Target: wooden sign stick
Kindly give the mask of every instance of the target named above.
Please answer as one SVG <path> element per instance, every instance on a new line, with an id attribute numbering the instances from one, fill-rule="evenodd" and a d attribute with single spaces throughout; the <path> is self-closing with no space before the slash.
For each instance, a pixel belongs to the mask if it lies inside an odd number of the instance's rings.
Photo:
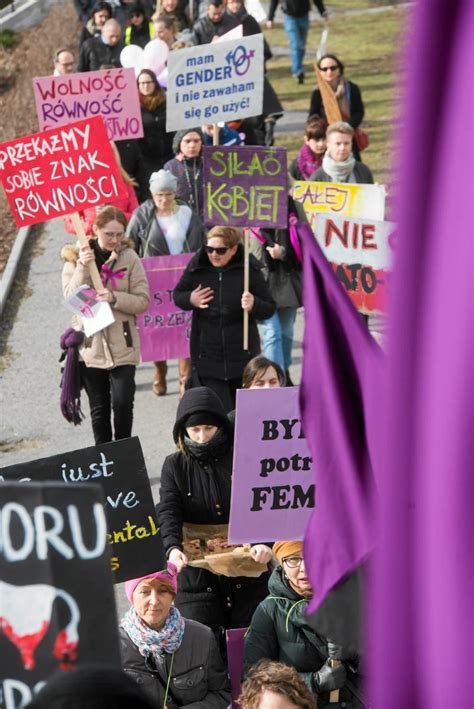
<path id="1" fill-rule="evenodd" d="M 220 131 L 219 127 L 217 123 L 213 123 L 213 146 L 218 146 L 219 144 L 219 139 Z"/>
<path id="2" fill-rule="evenodd" d="M 320 90 L 322 100 L 327 121 L 329 125 L 342 120 L 342 116 L 336 96 L 330 85 L 325 81 L 321 72 L 316 63 L 314 66 L 319 90 Z"/>
<path id="3" fill-rule="evenodd" d="M 244 231 L 244 292 L 249 291 L 249 232 L 247 228 Z M 249 348 L 249 312 L 245 309 L 243 316 L 243 349 L 247 351 Z"/>
<path id="4" fill-rule="evenodd" d="M 71 216 L 77 236 L 81 245 L 89 245 L 89 240 L 86 235 L 78 212 L 73 212 Z M 89 263 L 89 270 L 93 286 L 97 291 L 102 290 L 104 287 L 95 261 Z"/>
<path id="5" fill-rule="evenodd" d="M 337 689 L 336 690 L 332 690 L 329 694 L 329 703 L 338 703 L 339 701 L 339 697 L 340 691 L 341 690 Z M 331 662 L 331 667 L 336 667 L 340 665 L 341 665 L 341 661 L 336 659 L 332 659 Z"/>

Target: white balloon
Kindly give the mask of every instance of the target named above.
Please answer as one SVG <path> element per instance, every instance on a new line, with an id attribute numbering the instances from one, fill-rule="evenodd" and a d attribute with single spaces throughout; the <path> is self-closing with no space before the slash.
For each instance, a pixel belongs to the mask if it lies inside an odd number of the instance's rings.
<path id="1" fill-rule="evenodd" d="M 162 88 L 167 89 L 168 85 L 168 69 L 166 66 L 157 77 L 159 83 Z"/>
<path id="2" fill-rule="evenodd" d="M 160 74 L 164 67 L 165 67 L 169 52 L 169 46 L 162 40 L 158 39 L 154 39 L 146 44 L 144 51 L 144 67 L 151 69 L 156 75 Z"/>
<path id="3" fill-rule="evenodd" d="M 138 75 L 144 65 L 144 52 L 142 48 L 136 45 L 131 44 L 123 48 L 120 55 L 120 61 L 123 68 L 133 68 L 135 71 L 135 75 Z"/>

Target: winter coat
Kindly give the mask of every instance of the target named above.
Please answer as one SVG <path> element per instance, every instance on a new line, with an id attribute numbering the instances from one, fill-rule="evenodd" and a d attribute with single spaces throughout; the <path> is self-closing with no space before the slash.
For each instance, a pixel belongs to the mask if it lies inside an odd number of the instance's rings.
<path id="1" fill-rule="evenodd" d="M 283 0 L 282 5 L 282 11 L 286 14 L 293 17 L 304 17 L 310 13 L 310 0 Z M 268 17 L 268 21 L 273 21 L 276 10 L 280 0 L 271 0 Z M 327 15 L 323 0 L 313 0 L 316 7 L 322 17 L 326 17 Z"/>
<path id="2" fill-rule="evenodd" d="M 215 455 L 207 460 L 200 460 L 190 454 L 179 451 L 167 456 L 163 465 L 157 513 L 164 547 L 167 554 L 174 548 L 183 549 L 183 523 L 216 525 L 227 524 L 229 520 L 233 453 L 232 442 L 233 435 L 232 426 L 218 397 L 214 392 L 204 387 L 188 390 L 178 406 L 173 436 L 176 442 L 184 421 L 189 415 L 198 411 L 211 412 L 219 417 L 228 436 L 228 443 Z M 185 617 L 193 617 L 216 629 L 220 627 L 243 627 L 248 625 L 254 609 L 265 595 L 269 574 L 265 572 L 258 578 L 218 576 L 206 570 L 187 566 L 178 576 L 178 590 L 176 605 Z"/>
<path id="3" fill-rule="evenodd" d="M 141 257 L 170 255 L 169 248 L 162 230 L 155 214 L 155 206 L 151 198 L 136 209 L 128 225 L 127 235 L 134 243 L 136 251 Z M 182 253 L 195 252 L 202 246 L 204 231 L 200 218 L 194 213 L 192 213 Z M 184 209 L 190 209 L 186 205 Z"/>
<path id="4" fill-rule="evenodd" d="M 144 137 L 138 140 L 138 145 L 141 153 L 143 166 L 147 181 L 152 173 L 163 168 L 164 164 L 173 158 L 173 151 L 172 147 L 174 132 L 166 133 L 166 102 L 163 102 L 155 111 L 151 112 L 145 106 L 141 105 L 141 111 L 144 133 Z"/>
<path id="5" fill-rule="evenodd" d="M 350 81 L 346 81 L 346 97 L 349 108 L 350 114 L 348 118 L 348 122 L 353 128 L 357 128 L 362 121 L 365 111 L 360 89 L 357 85 Z M 319 88 L 316 88 L 311 95 L 310 107 L 308 117 L 315 115 L 327 120 L 321 95 Z"/>
<path id="6" fill-rule="evenodd" d="M 121 210 L 129 221 L 134 211 L 138 206 L 138 202 L 133 185 L 124 182 L 127 193 L 127 197 L 123 199 L 116 199 L 108 204 Z M 85 233 L 88 237 L 92 235 L 92 226 L 94 223 L 97 215 L 97 211 L 95 207 L 91 207 L 83 210 L 79 213 L 83 221 Z M 71 216 L 68 214 L 65 218 L 65 229 L 70 234 L 77 234 Z"/>
<path id="7" fill-rule="evenodd" d="M 154 32 L 153 23 L 145 19 L 141 26 L 136 26 L 130 25 L 125 29 L 124 38 L 124 42 L 127 47 L 130 44 L 139 46 L 144 49 L 146 45 L 154 38 Z"/>
<path id="8" fill-rule="evenodd" d="M 231 15 L 224 14 L 219 22 L 215 23 L 210 20 L 207 16 L 203 17 L 194 24 L 193 29 L 193 35 L 195 44 L 200 45 L 207 44 L 211 42 L 214 36 L 219 36 L 219 37 L 228 32 L 240 23 L 230 16 Z"/>
<path id="9" fill-rule="evenodd" d="M 240 378 L 248 361 L 260 352 L 260 344 L 256 320 L 265 320 L 271 317 L 275 311 L 275 305 L 261 271 L 261 266 L 254 257 L 250 257 L 249 291 L 254 295 L 255 303 L 249 314 L 249 351 L 243 349 L 243 311 L 241 305 L 241 298 L 243 290 L 244 266 L 243 246 L 239 244 L 236 254 L 227 266 L 220 272 L 212 266 L 204 249 L 200 249 L 190 261 L 175 289 L 173 295 L 175 304 L 183 310 L 193 310 L 191 334 L 191 356 L 192 362 L 199 376 L 225 380 Z M 193 308 L 190 299 L 191 293 L 199 284 L 214 289 L 214 298 L 205 309 Z"/>
<path id="10" fill-rule="evenodd" d="M 358 184 L 374 184 L 374 179 L 370 169 L 363 163 L 356 161 L 353 170 L 354 182 Z M 322 167 L 320 167 L 310 177 L 310 181 L 331 182 L 334 180 L 326 173 Z M 347 183 L 349 180 L 346 180 Z"/>
<path id="11" fill-rule="evenodd" d="M 225 709 L 230 703 L 230 684 L 221 659 L 216 641 L 211 630 L 203 625 L 192 620 L 185 619 L 185 630 L 182 643 L 173 656 L 172 670 L 170 654 L 142 656 L 124 629 L 120 628 L 119 634 L 123 669 L 128 676 L 140 685 L 143 691 L 153 702 L 157 709 L 163 706 L 166 685 L 171 674 L 167 706 L 171 708 L 176 706 L 197 709 Z"/>
<path id="12" fill-rule="evenodd" d="M 179 160 L 175 157 L 164 165 L 164 169 L 170 171 L 177 179 L 177 186 L 176 197 L 184 202 L 200 215 L 202 220 L 203 214 L 203 179 L 202 174 L 203 164 L 202 157 Z"/>
<path id="13" fill-rule="evenodd" d="M 259 605 L 252 618 L 249 630 L 245 637 L 244 666 L 246 671 L 260 660 L 265 659 L 282 662 L 296 669 L 310 689 L 314 692 L 315 688 L 312 682 L 312 673 L 318 671 L 329 657 L 326 639 L 315 632 L 308 623 L 306 616 L 308 601 L 292 589 L 284 579 L 282 567 L 278 566 L 272 573 L 268 584 L 269 594 Z M 345 664 L 349 682 L 340 691 L 339 706 L 344 706 L 343 702 L 352 702 L 348 705 L 353 709 L 362 706 L 349 689 L 352 684 L 358 693 L 357 667 L 359 662 L 355 659 Z M 328 703 L 328 693 L 318 694 L 318 709 L 325 707 Z"/>
<path id="14" fill-rule="evenodd" d="M 123 365 L 137 365 L 140 360 L 140 348 L 135 316 L 147 310 L 150 298 L 147 278 L 139 258 L 129 243 L 124 240 L 119 251 L 112 253 L 106 264 L 111 271 L 124 273 L 122 278 L 115 278 L 114 287 L 108 280 L 104 286 L 112 291 L 117 302 L 112 306 L 115 321 L 105 329 L 85 339 L 79 351 L 82 359 L 88 367 L 108 369 Z M 65 262 L 62 273 L 62 282 L 64 298 L 70 296 L 75 289 L 84 284 L 91 285 L 89 269 L 78 261 L 79 246 L 67 245 L 62 249 L 61 256 Z M 76 318 L 73 324 L 77 329 L 81 328 L 80 319 Z"/>
<path id="15" fill-rule="evenodd" d="M 81 47 L 79 57 L 77 71 L 80 72 L 95 71 L 99 70 L 102 65 L 112 65 L 116 68 L 121 68 L 120 55 L 124 45 L 120 42 L 113 46 L 108 45 L 103 42 L 101 37 L 93 37 L 84 42 Z"/>

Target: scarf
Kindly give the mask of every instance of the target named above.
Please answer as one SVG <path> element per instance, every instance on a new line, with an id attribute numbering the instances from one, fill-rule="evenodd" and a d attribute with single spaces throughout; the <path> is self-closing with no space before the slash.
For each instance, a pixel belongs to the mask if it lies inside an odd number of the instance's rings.
<path id="1" fill-rule="evenodd" d="M 140 93 L 140 102 L 143 107 L 151 113 L 153 113 L 162 105 L 166 102 L 166 95 L 161 89 L 154 92 L 153 94 L 145 96 Z"/>
<path id="2" fill-rule="evenodd" d="M 172 654 L 178 650 L 183 640 L 185 629 L 185 622 L 179 611 L 175 606 L 171 606 L 170 610 L 163 628 L 159 630 L 154 630 L 141 620 L 134 606 L 132 606 L 125 615 L 120 624 L 132 641 L 137 647 L 141 655 L 145 657 L 151 654 L 155 655 Z"/>
<path id="3" fill-rule="evenodd" d="M 344 161 L 336 161 L 326 152 L 323 158 L 322 165 L 323 170 L 329 175 L 334 182 L 347 182 L 354 168 L 356 160 L 352 154 Z"/>
<path id="4" fill-rule="evenodd" d="M 297 159 L 297 164 L 304 180 L 309 180 L 311 175 L 322 165 L 323 156 L 315 154 L 306 143 L 305 143 L 300 150 Z"/>
<path id="5" fill-rule="evenodd" d="M 101 270 L 102 266 L 109 260 L 113 252 L 100 247 L 97 238 L 89 238 L 89 245 L 92 249 L 94 253 L 97 266 Z"/>
<path id="6" fill-rule="evenodd" d="M 60 404 L 61 412 L 68 422 L 78 425 L 84 418 L 81 408 L 80 396 L 81 388 L 80 368 L 79 364 L 78 349 L 84 339 L 84 332 L 76 330 L 72 328 L 68 328 L 63 334 L 60 339 L 60 346 L 63 351 L 60 360 L 66 359 L 61 384 Z"/>
<path id="7" fill-rule="evenodd" d="M 229 447 L 229 443 L 226 429 L 220 428 L 210 440 L 206 443 L 200 444 L 193 441 L 186 435 L 184 437 L 185 446 L 193 457 L 201 461 L 213 458 L 218 457 L 227 451 Z"/>

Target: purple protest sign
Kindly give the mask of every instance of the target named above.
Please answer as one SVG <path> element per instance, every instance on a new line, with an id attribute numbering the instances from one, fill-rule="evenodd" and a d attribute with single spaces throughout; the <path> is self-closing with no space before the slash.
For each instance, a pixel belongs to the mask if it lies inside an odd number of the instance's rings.
<path id="1" fill-rule="evenodd" d="M 315 485 L 312 459 L 301 426 L 298 387 L 261 390 L 237 390 L 232 492 L 228 539 L 231 544 L 249 543 L 282 539 L 302 541 L 308 520 L 315 505 Z"/>
<path id="2" fill-rule="evenodd" d="M 130 68 L 121 68 L 91 72 L 34 78 L 33 83 L 36 107 L 40 130 L 43 130 L 74 122 L 82 118 L 98 115 L 103 117 L 110 140 L 123 140 L 143 137 L 143 130 L 140 106 L 134 70 Z"/>
<path id="3" fill-rule="evenodd" d="M 235 629 L 226 629 L 226 635 L 227 655 L 229 674 L 231 685 L 232 707 L 236 709 L 239 707 L 237 700 L 240 694 L 242 673 L 244 657 L 244 639 L 248 628 L 237 628 Z"/>
<path id="4" fill-rule="evenodd" d="M 283 228 L 287 226 L 287 200 L 288 186 L 286 149 L 249 146 L 203 146 L 203 157 L 204 220 L 207 225 L 251 226 L 273 228 L 278 227 Z"/>
<path id="5" fill-rule="evenodd" d="M 150 290 L 150 305 L 147 311 L 137 317 L 142 361 L 160 361 L 168 359 L 185 358 L 190 356 L 190 348 L 189 341 L 192 315 L 192 311 L 182 311 L 174 304 L 172 295 L 174 289 L 193 254 L 186 253 L 170 256 L 166 256 L 143 258 L 142 262 L 146 272 Z"/>

